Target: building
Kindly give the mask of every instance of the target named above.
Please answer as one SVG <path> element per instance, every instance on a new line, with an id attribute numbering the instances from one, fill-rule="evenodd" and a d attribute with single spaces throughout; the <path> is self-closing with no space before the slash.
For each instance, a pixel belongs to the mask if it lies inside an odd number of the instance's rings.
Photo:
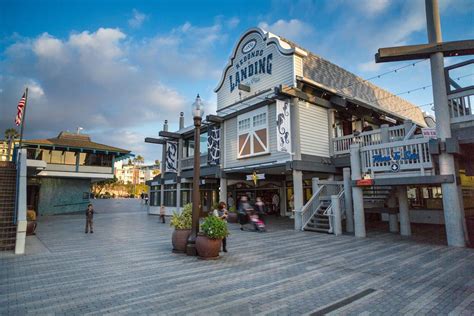
<path id="1" fill-rule="evenodd" d="M 156 165 L 149 165 L 139 166 L 131 164 L 123 164 L 123 162 L 117 162 L 114 169 L 115 175 L 119 182 L 126 184 L 144 184 L 148 181 L 152 180 L 155 176 L 160 174 L 160 167 Z"/>
<path id="2" fill-rule="evenodd" d="M 85 210 L 90 198 L 90 187 L 92 182 L 113 178 L 114 174 L 114 162 L 130 157 L 130 151 L 93 142 L 88 135 L 65 132 L 61 132 L 57 137 L 45 139 L 25 140 L 22 148 L 26 148 L 27 160 L 27 208 L 35 210 L 38 215 L 46 215 L 75 212 Z"/>
<path id="3" fill-rule="evenodd" d="M 12 158 L 14 147 L 18 145 L 19 141 L 20 140 L 17 140 L 13 141 L 10 145 L 9 142 L 7 140 L 3 140 L 1 141 L 0 142 L 0 161 L 10 161 L 13 159 Z"/>
<path id="4" fill-rule="evenodd" d="M 252 28 L 243 34 L 235 46 L 215 91 L 217 95 L 217 115 L 208 116 L 201 132 L 201 201 L 203 213 L 209 212 L 214 204 L 231 196 L 234 201 L 246 194 L 253 202 L 257 196 L 264 198 L 269 210 L 294 219 L 295 228 L 339 234 L 343 220 L 347 231 L 362 230 L 365 237 L 365 218 L 375 217 L 389 222 L 391 231 L 401 231 L 401 235 L 409 235 L 410 221 L 444 224 L 443 211 L 438 206 L 440 196 L 439 185 L 447 181 L 456 181 L 456 175 L 445 177 L 437 174 L 436 151 L 430 144 L 429 130 L 423 129 L 433 124 L 432 119 L 414 105 L 283 38 L 258 28 Z M 162 203 L 168 211 L 178 209 L 191 200 L 194 145 L 193 126 L 185 127 L 181 114 L 179 131 L 169 133 L 166 121 L 160 139 L 147 139 L 148 142 L 162 144 L 164 150 L 162 175 L 148 182 L 151 188 L 150 213 L 157 213 Z M 460 167 L 468 177 L 473 174 L 463 164 L 469 165 L 469 146 L 465 145 L 459 152 L 461 159 Z M 467 202 L 472 198 L 472 187 L 466 185 L 464 192 Z M 419 211 L 414 205 L 420 202 L 426 204 Z M 359 189 L 364 191 L 362 198 L 357 194 Z M 409 212 L 408 197 L 412 203 Z"/>

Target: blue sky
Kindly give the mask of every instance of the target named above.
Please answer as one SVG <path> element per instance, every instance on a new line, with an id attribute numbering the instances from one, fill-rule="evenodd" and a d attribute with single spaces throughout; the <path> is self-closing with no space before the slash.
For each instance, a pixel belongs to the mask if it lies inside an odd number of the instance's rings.
<path id="1" fill-rule="evenodd" d="M 26 138 L 52 137 L 62 130 L 75 130 L 79 125 L 97 141 L 129 149 L 151 161 L 160 157 L 160 147 L 142 143 L 145 136 L 156 136 L 166 118 L 174 128 L 177 124 L 179 112 L 184 111 L 189 122 L 191 104 L 196 94 L 200 93 L 207 105 L 207 112 L 213 112 L 216 106 L 216 98 L 213 92 L 228 57 L 239 36 L 248 28 L 258 26 L 289 39 L 309 50 L 365 78 L 402 66 L 407 63 L 374 64 L 373 57 L 378 47 L 423 43 L 427 42 L 424 0 L 399 1 L 377 0 L 285 1 L 43 1 L 0 0 L 0 130 L 12 127 L 16 105 L 26 84 L 31 88 L 26 129 Z M 443 40 L 474 39 L 474 0 L 440 0 Z M 430 84 L 429 61 L 424 61 L 408 69 L 371 81 L 394 93 L 397 93 Z M 414 104 L 421 105 L 432 102 L 431 89 L 402 95 Z M 447 64 L 463 60 L 463 58 L 446 59 Z M 423 110 L 429 111 L 431 106 L 424 106 Z"/>

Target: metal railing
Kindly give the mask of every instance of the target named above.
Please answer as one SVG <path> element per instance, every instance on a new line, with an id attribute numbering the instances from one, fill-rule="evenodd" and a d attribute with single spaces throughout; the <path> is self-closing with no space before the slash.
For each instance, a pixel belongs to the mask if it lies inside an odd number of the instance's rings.
<path id="1" fill-rule="evenodd" d="M 416 138 L 407 140 L 377 145 L 368 146 L 360 148 L 362 173 L 370 173 L 385 172 L 402 171 L 408 171 L 421 170 L 421 174 L 423 174 L 425 169 L 433 169 L 433 164 L 429 150 L 429 138 Z M 393 167 L 394 163 L 398 164 L 399 169 L 394 171 Z"/>
<path id="2" fill-rule="evenodd" d="M 332 139 L 333 146 L 333 150 L 335 155 L 347 154 L 350 153 L 350 147 L 352 144 L 359 143 L 363 146 L 377 145 L 382 143 L 382 136 L 381 129 L 377 129 L 371 131 L 363 132 L 358 134 L 354 134 L 338 137 Z M 398 141 L 404 139 L 405 135 L 405 125 L 396 125 L 388 128 L 390 142 Z"/>
<path id="3" fill-rule="evenodd" d="M 474 89 L 468 90 L 453 94 L 448 96 L 448 103 L 449 111 L 451 119 L 451 123 L 458 123 L 470 121 L 474 121 L 473 107 L 474 105 Z"/>
<path id="4" fill-rule="evenodd" d="M 194 167 L 194 157 L 190 157 L 186 158 L 183 158 L 179 160 L 179 163 L 181 163 L 181 168 L 182 170 L 195 168 Z M 200 157 L 200 166 L 206 166 L 208 157 L 207 154 L 201 154 Z"/>
<path id="5" fill-rule="evenodd" d="M 313 195 L 310 199 L 303 207 L 299 212 L 301 217 L 301 222 L 302 224 L 301 229 L 303 230 L 307 225 L 313 217 L 317 211 L 321 208 L 321 203 L 319 198 L 322 191 L 324 190 L 325 186 L 323 185 L 318 187 L 318 189 Z"/>

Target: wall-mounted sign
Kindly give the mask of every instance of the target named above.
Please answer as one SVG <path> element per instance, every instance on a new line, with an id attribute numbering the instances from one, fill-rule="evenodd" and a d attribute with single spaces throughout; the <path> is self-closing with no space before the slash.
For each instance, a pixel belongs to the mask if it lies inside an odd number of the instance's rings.
<path id="1" fill-rule="evenodd" d="M 260 81 L 260 78 L 256 75 L 267 74 L 272 75 L 272 65 L 273 55 L 274 54 L 270 53 L 264 56 L 264 50 L 258 50 L 250 52 L 240 59 L 235 66 L 235 70 L 234 74 L 229 75 L 230 89 L 231 93 L 241 82 L 249 85 L 252 83 Z"/>
<path id="2" fill-rule="evenodd" d="M 265 174 L 257 174 L 255 171 L 253 174 L 249 175 L 246 176 L 246 180 L 249 181 L 253 181 L 255 186 L 257 185 L 258 180 L 264 180 L 265 178 Z"/>
<path id="3" fill-rule="evenodd" d="M 391 171 L 394 172 L 398 172 L 400 169 L 400 165 L 397 163 L 395 162 L 391 164 Z"/>
<path id="4" fill-rule="evenodd" d="M 257 43 L 257 40 L 255 39 L 251 39 L 244 44 L 242 48 L 242 52 L 243 54 L 247 54 L 248 53 L 254 49 Z"/>
<path id="5" fill-rule="evenodd" d="M 422 128 L 422 134 L 424 138 L 438 139 L 437 138 L 436 128 Z"/>
<path id="6" fill-rule="evenodd" d="M 276 114 L 277 136 L 277 151 L 291 153 L 292 146 L 291 141 L 291 136 L 290 113 L 290 106 L 289 102 L 287 102 L 280 100 L 276 100 Z"/>
<path id="7" fill-rule="evenodd" d="M 419 155 L 418 153 L 414 153 L 408 150 L 407 150 L 403 152 L 402 156 L 401 152 L 393 152 L 393 156 L 387 155 L 377 154 L 372 156 L 372 159 L 374 163 L 378 163 L 394 161 L 407 160 L 419 160 Z"/>
<path id="8" fill-rule="evenodd" d="M 356 183 L 357 186 L 372 186 L 374 184 L 374 180 L 372 179 L 359 179 L 361 180 L 357 180 Z"/>
<path id="9" fill-rule="evenodd" d="M 172 142 L 168 141 L 166 144 L 166 155 L 165 168 L 165 172 L 176 173 L 177 173 L 177 161 L 178 157 L 177 156 L 178 150 L 178 146 L 177 142 Z"/>
<path id="10" fill-rule="evenodd" d="M 208 139 L 207 143 L 208 151 L 208 164 L 211 165 L 219 165 L 220 161 L 220 128 L 215 126 L 209 128 L 208 133 Z"/>

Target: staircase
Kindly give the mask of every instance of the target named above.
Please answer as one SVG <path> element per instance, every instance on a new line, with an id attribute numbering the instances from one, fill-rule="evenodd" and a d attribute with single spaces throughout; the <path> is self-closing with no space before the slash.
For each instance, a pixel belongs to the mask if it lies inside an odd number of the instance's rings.
<path id="1" fill-rule="evenodd" d="M 16 188 L 16 180 L 17 174 L 15 165 L 10 162 L 0 162 L 0 251 L 15 250 L 16 234 L 16 224 L 14 223 Z"/>
<path id="2" fill-rule="evenodd" d="M 331 204 L 331 200 L 327 198 L 321 198 L 320 201 L 321 202 L 318 208 L 315 212 L 313 216 L 303 229 L 306 231 L 311 231 L 325 233 L 331 233 L 332 231 L 330 223 L 330 217 L 327 213 L 327 210 Z"/>
<path id="3" fill-rule="evenodd" d="M 372 187 L 367 187 L 363 188 L 364 207 L 365 213 L 378 213 L 382 212 L 387 209 L 387 201 L 393 193 L 393 187 L 389 186 L 374 186 Z"/>
<path id="4" fill-rule="evenodd" d="M 335 195 L 338 196 L 339 202 L 339 219 L 342 219 L 341 216 L 345 216 L 343 183 L 339 181 L 326 181 L 320 180 L 321 185 L 316 191 L 311 198 L 301 210 L 302 222 L 302 229 L 306 231 L 310 231 L 322 233 L 337 233 L 334 230 L 335 221 L 334 214 L 335 210 L 333 208 L 331 197 Z"/>

